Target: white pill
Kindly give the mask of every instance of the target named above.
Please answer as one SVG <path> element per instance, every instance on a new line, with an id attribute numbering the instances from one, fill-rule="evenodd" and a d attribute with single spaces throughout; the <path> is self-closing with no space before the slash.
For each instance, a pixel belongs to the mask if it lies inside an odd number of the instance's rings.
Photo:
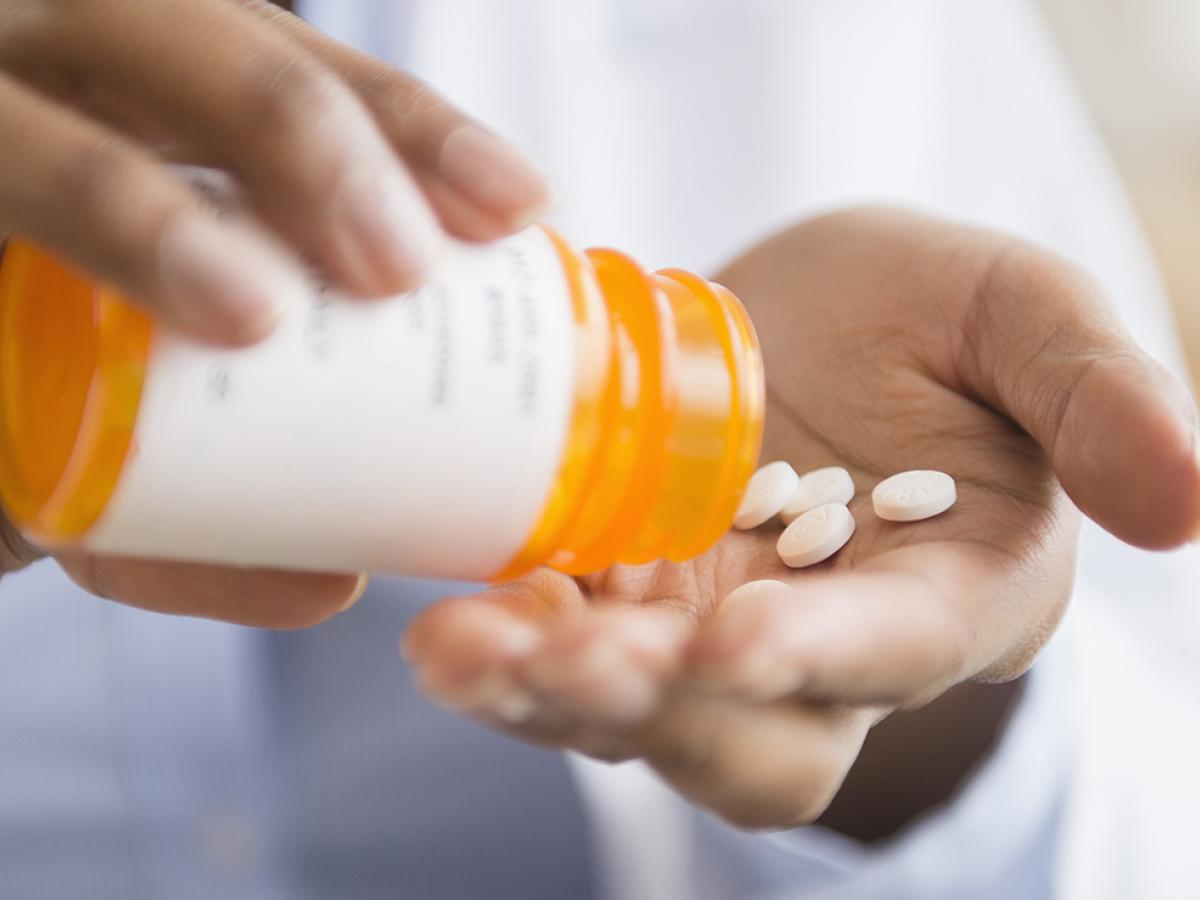
<path id="1" fill-rule="evenodd" d="M 877 485 L 872 493 L 873 506 L 877 515 L 884 520 L 896 522 L 913 522 L 939 515 L 952 507 L 957 500 L 955 480 L 950 476 L 941 472 L 929 470 L 914 470 L 892 476 Z"/>
<path id="2" fill-rule="evenodd" d="M 734 527 L 740 529 L 751 529 L 763 524 L 777 514 L 794 493 L 799 479 L 793 468 L 787 462 L 775 461 L 760 468 L 750 479 L 733 522 Z"/>
<path id="3" fill-rule="evenodd" d="M 761 579 L 745 583 L 736 588 L 724 597 L 722 603 L 737 602 L 751 596 L 770 591 L 785 590 L 789 587 L 786 583 L 773 579 Z"/>
<path id="4" fill-rule="evenodd" d="M 855 495 L 856 487 L 848 471 L 844 468 L 835 466 L 817 469 L 802 475 L 792 496 L 779 512 L 784 523 L 790 523 L 804 513 L 823 505 L 834 503 L 848 505 Z"/>
<path id="5" fill-rule="evenodd" d="M 849 540 L 855 530 L 855 520 L 845 504 L 830 503 L 813 509 L 796 518 L 781 534 L 777 543 L 777 550 L 782 561 L 790 567 L 799 568 L 810 566 L 826 560 L 839 551 Z"/>

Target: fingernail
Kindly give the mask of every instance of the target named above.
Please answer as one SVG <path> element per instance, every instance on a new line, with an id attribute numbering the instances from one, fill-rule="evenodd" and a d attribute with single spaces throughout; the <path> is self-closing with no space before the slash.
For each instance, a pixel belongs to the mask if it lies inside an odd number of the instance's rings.
<path id="1" fill-rule="evenodd" d="M 519 688 L 497 698 L 492 704 L 491 711 L 493 717 L 510 724 L 519 724 L 532 720 L 540 709 L 540 705 L 533 695 Z"/>
<path id="2" fill-rule="evenodd" d="M 339 254 L 357 282 L 352 288 L 375 295 L 398 293 L 416 287 L 434 266 L 443 242 L 440 227 L 415 183 L 397 169 L 398 163 L 362 164 L 350 171 L 339 189 L 335 207 L 335 238 Z"/>
<path id="3" fill-rule="evenodd" d="M 164 230 L 158 250 L 159 272 L 165 294 L 162 298 L 175 322 L 204 337 L 219 341 L 248 342 L 267 336 L 281 318 L 290 299 L 294 301 L 305 288 L 302 271 L 268 236 L 256 234 L 255 226 L 217 220 L 207 214 L 191 211 L 178 217 Z"/>
<path id="4" fill-rule="evenodd" d="M 621 724 L 634 724 L 647 718 L 658 705 L 660 694 L 659 684 L 643 671 L 631 667 L 614 673 L 605 680 L 593 697 L 593 715 L 604 721 Z"/>
<path id="5" fill-rule="evenodd" d="M 589 645 L 582 651 L 572 655 L 560 654 L 533 659 L 527 668 L 527 676 L 537 687 L 554 690 L 605 677 L 619 669 L 626 657 L 611 643 L 595 642 Z"/>
<path id="6" fill-rule="evenodd" d="M 345 612 L 355 605 L 364 593 L 368 585 L 369 576 L 365 573 L 359 575 L 354 587 L 349 597 L 341 608 L 339 612 Z"/>
<path id="7" fill-rule="evenodd" d="M 487 672 L 468 684 L 452 688 L 432 686 L 427 681 L 423 689 L 432 701 L 453 711 L 487 715 L 514 724 L 529 720 L 537 713 L 539 705 L 533 695 L 517 685 L 510 675 L 502 671 L 493 670 Z"/>
<path id="8" fill-rule="evenodd" d="M 613 644 L 598 642 L 573 655 L 538 659 L 527 667 L 526 677 L 535 687 L 551 694 L 572 694 L 571 704 L 579 715 L 614 723 L 631 724 L 645 718 L 657 704 L 660 692 L 656 680 L 632 661 L 626 653 Z"/>
<path id="9" fill-rule="evenodd" d="M 447 136 L 440 152 L 438 172 L 446 182 L 466 196 L 516 225 L 530 224 L 557 202 L 557 192 L 545 173 L 511 144 L 483 127 L 468 123 L 456 129 Z"/>
<path id="10" fill-rule="evenodd" d="M 505 610 L 495 610 L 493 621 L 487 624 L 489 639 L 496 649 L 502 652 L 505 658 L 511 661 L 528 654 L 543 640 L 543 631 Z"/>

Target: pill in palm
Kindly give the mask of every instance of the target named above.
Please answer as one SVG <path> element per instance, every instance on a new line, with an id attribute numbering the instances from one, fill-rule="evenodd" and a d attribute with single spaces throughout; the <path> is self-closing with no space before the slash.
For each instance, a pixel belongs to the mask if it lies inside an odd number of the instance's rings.
<path id="1" fill-rule="evenodd" d="M 785 523 L 790 523 L 809 510 L 831 503 L 849 504 L 855 494 L 856 488 L 850 473 L 844 468 L 836 466 L 817 469 L 800 476 L 798 484 L 792 496 L 784 505 L 780 512 L 780 516 Z"/>
<path id="2" fill-rule="evenodd" d="M 740 529 L 751 529 L 763 524 L 777 514 L 792 496 L 800 479 L 788 462 L 774 461 L 760 468 L 750 479 L 733 522 L 734 527 Z"/>
<path id="3" fill-rule="evenodd" d="M 839 551 L 849 540 L 855 530 L 855 520 L 846 505 L 838 503 L 830 503 L 808 511 L 797 518 L 782 532 L 777 543 L 777 550 L 783 562 L 791 568 L 807 567 L 825 561 Z"/>
<path id="4" fill-rule="evenodd" d="M 744 583 L 725 596 L 722 603 L 738 602 L 752 596 L 767 592 L 786 590 L 789 586 L 784 582 L 774 579 L 761 579 Z"/>
<path id="5" fill-rule="evenodd" d="M 912 522 L 930 518 L 946 511 L 954 505 L 957 498 L 955 480 L 950 476 L 941 472 L 929 470 L 914 470 L 892 476 L 877 485 L 872 493 L 872 500 L 876 515 L 885 520 L 895 522 Z"/>

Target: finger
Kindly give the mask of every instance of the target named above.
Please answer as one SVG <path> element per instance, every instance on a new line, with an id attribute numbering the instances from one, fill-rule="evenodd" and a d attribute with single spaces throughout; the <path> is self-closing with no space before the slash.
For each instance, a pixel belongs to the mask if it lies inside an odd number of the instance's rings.
<path id="1" fill-rule="evenodd" d="M 678 610 L 661 606 L 646 608 L 585 609 L 557 619 L 547 630 L 542 641 L 520 666 L 521 681 L 536 695 L 542 709 L 552 709 L 588 727 L 625 729 L 647 719 L 657 711 L 681 665 L 683 648 L 694 627 L 691 617 Z"/>
<path id="2" fill-rule="evenodd" d="M 165 3 L 122 3 L 118 19 L 111 4 L 95 2 L 65 6 L 52 27 L 63 63 L 109 92 L 126 97 L 150 110 L 190 145 L 203 148 L 239 177 L 258 207 L 274 225 L 353 292 L 380 296 L 416 287 L 433 264 L 441 242 L 441 231 L 419 188 L 353 90 L 329 68 L 277 30 L 235 4 L 198 0 L 188 4 L 186 27 L 180 27 L 176 5 Z"/>
<path id="3" fill-rule="evenodd" d="M 27 541 L 24 537 L 12 524 L 6 515 L 0 512 L 0 575 L 17 571 L 44 556 L 44 552 Z M 3 253 L 3 236 L 0 234 L 0 253 Z"/>
<path id="4" fill-rule="evenodd" d="M 321 60 L 356 90 L 366 103 L 386 135 L 417 173 L 446 227 L 461 237 L 476 240 L 494 239 L 537 221 L 556 200 L 557 192 L 545 174 L 524 154 L 453 107 L 422 81 L 390 67 L 378 59 L 333 40 L 272 4 L 255 0 L 245 4 Z"/>
<path id="5" fill-rule="evenodd" d="M 98 556 L 83 554 L 61 554 L 56 557 L 65 571 L 86 590 L 101 597 L 156 612 L 199 617 L 264 628 L 293 629 L 313 626 L 354 605 L 366 587 L 366 576 L 310 573 L 214 566 L 204 564 Z"/>
<path id="6" fill-rule="evenodd" d="M 1004 559 L 985 547 L 972 545 L 925 544 L 888 553 L 853 571 L 816 576 L 787 589 L 758 592 L 721 608 L 702 628 L 688 654 L 696 682 L 719 694 L 762 701 L 796 694 L 843 703 L 920 706 L 955 684 L 973 676 L 1006 681 L 1026 670 L 1062 615 L 1069 595 L 1069 577 L 1023 572 L 1017 597 L 997 593 L 996 585 L 1005 584 Z M 1012 622 L 1022 623 L 1014 633 Z"/>
<path id="7" fill-rule="evenodd" d="M 856 758 L 868 730 L 877 716 L 875 710 L 849 710 L 790 703 L 753 706 L 710 697 L 686 696 L 654 720 L 653 725 L 635 739 L 640 753 L 662 777 L 695 803 L 710 810 L 738 827 L 750 829 L 794 828 L 815 821 L 831 803 Z"/>
<path id="8" fill-rule="evenodd" d="M 463 627 L 474 627 L 469 621 L 478 613 L 494 622 L 494 616 L 502 614 L 540 629 L 546 621 L 565 611 L 581 608 L 584 602 L 582 593 L 573 578 L 543 568 L 515 582 L 499 584 L 477 593 L 443 599 L 426 607 L 408 624 L 402 642 L 402 652 L 409 661 L 417 664 L 444 656 L 457 631 Z"/>
<path id="9" fill-rule="evenodd" d="M 422 610 L 408 626 L 402 641 L 402 653 L 417 672 L 420 688 L 435 702 L 457 711 L 472 714 L 495 723 L 542 728 L 544 722 L 530 722 L 541 712 L 531 691 L 521 684 L 516 670 L 542 639 L 548 622 L 565 610 L 576 608 L 583 602 L 577 586 L 569 577 L 543 570 L 519 582 L 495 587 L 474 595 L 444 599 Z"/>
<path id="10" fill-rule="evenodd" d="M 13 136 L 0 142 L 0 231 L 19 233 L 72 259 L 195 336 L 219 342 L 244 343 L 263 337 L 274 325 L 286 304 L 301 296 L 305 286 L 296 262 L 266 231 L 242 220 L 221 221 L 202 206 L 197 196 L 148 154 L 96 124 L 75 115 L 0 75 L 0 133 Z"/>
<path id="11" fill-rule="evenodd" d="M 997 250 L 994 239 L 982 253 L 981 275 L 975 298 L 976 308 L 967 326 L 960 366 L 968 387 L 1015 419 L 1045 449 L 1064 488 L 1083 512 L 1117 536 L 1141 547 L 1162 549 L 1200 538 L 1200 457 L 1194 404 L 1183 384 L 1137 346 L 1110 312 L 1099 288 L 1074 268 L 1036 248 L 1014 243 Z"/>

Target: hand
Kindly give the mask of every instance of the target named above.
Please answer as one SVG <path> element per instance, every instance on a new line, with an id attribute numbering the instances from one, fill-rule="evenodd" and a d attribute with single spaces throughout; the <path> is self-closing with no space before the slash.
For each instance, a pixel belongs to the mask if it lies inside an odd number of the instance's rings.
<path id="1" fill-rule="evenodd" d="M 275 301 L 299 278 L 293 256 L 316 260 L 353 295 L 382 296 L 411 288 L 421 280 L 446 232 L 468 240 L 495 239 L 530 224 L 552 200 L 552 188 L 526 158 L 453 108 L 416 79 L 322 36 L 300 20 L 259 0 L 73 0 L 0 0 L 0 246 L 6 233 L 18 233 L 61 253 L 196 337 L 220 343 L 245 343 L 264 336 L 276 319 Z M 146 608 L 272 627 L 298 627 L 318 622 L 354 602 L 364 583 L 354 575 L 315 575 L 73 555 L 59 561 L 88 590 Z M 167 158 L 216 165 L 233 173 L 266 227 L 220 221 L 166 165 Z M 0 520 L 0 572 L 13 571 L 40 554 Z"/>
<path id="2" fill-rule="evenodd" d="M 1200 533 L 1200 471 L 1193 404 L 1180 384 L 1132 343 L 1086 276 L 1047 252 L 998 235 L 896 212 L 850 212 L 814 220 L 766 241 L 717 276 L 746 302 L 763 341 L 769 400 L 765 459 L 786 458 L 800 471 L 835 463 L 850 468 L 860 492 L 852 505 L 859 531 L 831 562 L 802 572 L 784 569 L 773 550 L 778 528 L 729 535 L 690 563 L 619 567 L 579 581 L 546 571 L 476 596 L 442 600 L 411 625 L 403 646 L 431 697 L 518 736 L 611 759 L 643 758 L 682 793 L 743 827 L 787 827 L 816 819 L 836 793 L 871 725 L 896 708 L 920 706 L 962 681 L 1009 681 L 1025 671 L 1056 626 L 1071 595 L 1079 508 L 1117 536 L 1144 547 L 1172 547 Z M 886 475 L 911 468 L 941 468 L 959 481 L 959 504 L 939 518 L 904 526 L 882 522 L 870 509 L 869 490 Z M 790 586 L 721 605 L 724 596 L 747 580 L 779 578 Z"/>
<path id="3" fill-rule="evenodd" d="M 466 239 L 494 239 L 530 223 L 553 198 L 548 182 L 524 157 L 460 113 L 417 80 L 322 36 L 300 20 L 260 0 L 74 0 L 0 0 L 0 198 L 0 233 L 19 233 L 60 252 L 200 338 L 237 343 L 261 338 L 275 322 L 278 299 L 297 277 L 287 257 L 297 254 L 316 260 L 354 295 L 384 296 L 417 286 L 438 253 L 444 229 Z M 225 167 L 239 178 L 256 210 L 273 230 L 219 221 L 165 165 L 162 155 Z"/>

